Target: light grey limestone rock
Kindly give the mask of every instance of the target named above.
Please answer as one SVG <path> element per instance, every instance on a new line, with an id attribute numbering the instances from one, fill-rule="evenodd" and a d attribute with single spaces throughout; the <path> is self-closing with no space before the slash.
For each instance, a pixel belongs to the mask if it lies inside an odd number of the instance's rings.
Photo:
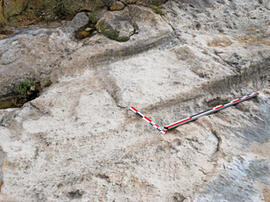
<path id="1" fill-rule="evenodd" d="M 17 51 L 38 43 L 43 32 L 45 42 L 41 46 L 47 63 L 68 47 L 71 52 L 59 61 L 57 67 L 49 73 L 58 81 L 44 91 L 39 97 L 18 109 L 0 110 L 0 146 L 4 153 L 5 164 L 1 164 L 3 183 L 1 189 L 0 200 L 9 201 L 168 201 L 269 201 L 270 183 L 269 171 L 270 167 L 270 106 L 270 68 L 269 26 L 268 28 L 269 11 L 257 1 L 244 2 L 245 1 L 169 1 L 164 5 L 167 15 L 162 17 L 153 13 L 151 9 L 134 6 L 126 8 L 137 23 L 139 32 L 126 43 L 112 41 L 100 35 L 79 42 L 71 41 L 68 36 L 56 29 L 57 35 L 47 33 L 42 29 L 33 34 L 20 34 L 1 41 L 2 59 L 1 79 L 9 72 L 4 67 L 16 72 L 18 65 L 11 69 L 11 65 L 20 64 L 24 69 L 39 60 L 27 60 Z M 260 91 L 259 97 L 203 118 L 173 130 L 163 136 L 128 110 L 129 105 L 136 107 L 159 124 L 164 125 L 226 102 L 253 91 Z M 24 45 L 17 47 L 15 40 L 26 41 Z M 13 47 L 5 54 L 4 47 L 14 43 Z M 48 52 L 47 47 L 56 47 L 52 52 Z M 42 53 L 33 47 L 37 54 Z"/>

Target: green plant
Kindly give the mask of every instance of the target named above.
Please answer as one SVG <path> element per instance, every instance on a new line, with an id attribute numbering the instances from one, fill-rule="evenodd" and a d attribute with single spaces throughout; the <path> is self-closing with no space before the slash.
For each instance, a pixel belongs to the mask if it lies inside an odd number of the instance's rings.
<path id="1" fill-rule="evenodd" d="M 27 94 L 31 89 L 31 88 L 35 86 L 34 82 L 27 80 L 23 80 L 25 81 L 21 81 L 16 87 L 15 85 L 14 91 L 16 94 L 23 95 L 27 95 Z"/>
<path id="2" fill-rule="evenodd" d="M 164 8 L 161 6 L 155 7 L 153 6 L 152 8 L 153 12 L 160 15 L 164 15 L 164 11 L 162 9 Z"/>
<path id="3" fill-rule="evenodd" d="M 54 12 L 57 17 L 60 18 L 60 19 L 72 14 L 67 8 L 65 4 L 65 1 L 63 0 L 58 0 L 56 4 L 55 10 Z"/>
<path id="4" fill-rule="evenodd" d="M 96 16 L 94 11 L 91 11 L 91 13 L 90 11 L 88 15 L 89 19 L 89 23 L 92 24 L 96 24 L 98 20 L 98 18 Z"/>

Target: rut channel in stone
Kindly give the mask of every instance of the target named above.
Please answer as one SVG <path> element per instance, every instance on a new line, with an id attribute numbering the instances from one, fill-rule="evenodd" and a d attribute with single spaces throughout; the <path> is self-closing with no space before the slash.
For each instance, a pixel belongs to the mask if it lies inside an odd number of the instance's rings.
<path id="1" fill-rule="evenodd" d="M 208 82 L 192 90 L 192 92 L 185 92 L 178 95 L 174 99 L 166 100 L 143 109 L 141 110 L 148 112 L 157 111 L 165 109 L 177 107 L 178 111 L 177 115 L 180 112 L 186 116 L 190 114 L 196 112 L 189 109 L 194 109 L 198 110 L 197 113 L 212 106 L 214 102 L 215 105 L 224 104 L 234 98 L 243 96 L 254 91 L 258 91 L 270 85 L 270 71 L 269 67 L 270 63 L 270 58 L 267 58 L 266 60 L 259 63 L 253 65 L 248 68 L 243 70 L 242 74 L 237 74 L 220 79 Z"/>

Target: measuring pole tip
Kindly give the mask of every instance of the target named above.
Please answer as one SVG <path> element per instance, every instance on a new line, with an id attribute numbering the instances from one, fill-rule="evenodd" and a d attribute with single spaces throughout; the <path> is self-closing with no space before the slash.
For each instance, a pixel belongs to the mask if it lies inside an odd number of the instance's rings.
<path id="1" fill-rule="evenodd" d="M 135 112 L 135 113 L 139 111 L 133 107 L 130 107 L 129 109 L 134 112 Z"/>

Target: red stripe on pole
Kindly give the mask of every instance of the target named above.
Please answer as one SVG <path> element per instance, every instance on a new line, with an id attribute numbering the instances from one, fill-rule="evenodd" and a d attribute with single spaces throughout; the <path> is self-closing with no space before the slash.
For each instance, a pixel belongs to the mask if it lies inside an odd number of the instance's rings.
<path id="1" fill-rule="evenodd" d="M 219 109 L 224 107 L 224 105 L 222 105 L 217 107 L 214 109 Z"/>
<path id="2" fill-rule="evenodd" d="M 159 128 L 160 126 L 156 124 L 154 125 Z"/>
<path id="3" fill-rule="evenodd" d="M 260 93 L 256 92 L 255 91 L 254 95 L 258 95 Z"/>
<path id="4" fill-rule="evenodd" d="M 131 107 L 131 109 L 137 112 L 139 111 L 133 107 Z"/>
<path id="5" fill-rule="evenodd" d="M 240 98 L 238 99 L 233 101 L 233 103 L 240 101 L 241 99 Z"/>
<path id="6" fill-rule="evenodd" d="M 245 98 L 246 98 L 246 99 L 250 97 L 248 94 Z"/>
<path id="7" fill-rule="evenodd" d="M 144 118 L 150 122 L 152 122 L 148 117 L 144 116 Z"/>
<path id="8" fill-rule="evenodd" d="M 184 120 L 183 120 L 171 125 L 167 126 L 168 128 L 172 127 L 181 123 L 183 123 L 192 119 L 193 118 L 188 118 Z"/>
<path id="9" fill-rule="evenodd" d="M 166 135 L 167 131 L 166 130 L 162 129 L 162 130 Z"/>

